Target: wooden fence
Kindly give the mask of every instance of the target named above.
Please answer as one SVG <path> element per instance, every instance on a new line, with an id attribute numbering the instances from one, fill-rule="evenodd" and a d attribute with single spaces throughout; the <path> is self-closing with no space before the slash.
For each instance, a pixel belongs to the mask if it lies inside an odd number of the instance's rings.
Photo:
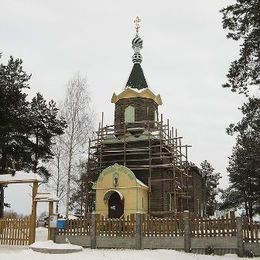
<path id="1" fill-rule="evenodd" d="M 115 219 L 104 218 L 104 216 L 96 215 L 96 232 L 97 236 L 125 237 L 129 236 L 131 237 L 135 236 L 135 219 L 134 215 L 129 216 L 125 218 Z M 59 235 L 76 236 L 90 235 L 91 223 L 91 217 L 90 215 L 85 218 L 72 220 L 67 220 L 66 222 L 65 229 L 57 229 L 56 234 Z"/>
<path id="2" fill-rule="evenodd" d="M 234 217 L 230 217 L 226 216 L 228 217 L 214 218 L 216 219 L 202 218 L 191 218 L 190 221 L 190 225 L 192 237 L 218 237 L 235 236 L 236 234 L 236 220 Z"/>
<path id="3" fill-rule="evenodd" d="M 11 219 L 7 218 L 9 219 L 0 219 L 0 244 L 3 245 L 27 245 L 29 244 L 30 226 L 30 218 L 20 219 Z"/>
<path id="4" fill-rule="evenodd" d="M 174 237 L 183 236 L 184 227 L 183 220 L 180 218 L 157 218 L 149 217 L 144 215 L 142 221 L 142 228 L 143 236 L 148 237 Z"/>
<path id="5" fill-rule="evenodd" d="M 213 219 L 207 218 L 202 218 L 195 216 L 191 215 L 189 218 L 190 223 L 191 237 L 217 237 L 236 236 L 236 221 L 234 217 L 229 216 L 218 218 Z M 142 221 L 143 225 L 142 226 L 143 236 L 150 237 L 176 237 L 183 236 L 184 232 L 184 221 L 183 216 L 179 216 L 179 218 L 156 218 L 144 216 Z"/>
<path id="6" fill-rule="evenodd" d="M 236 219 L 229 216 L 211 219 L 207 218 L 199 218 L 195 216 L 190 216 L 189 222 L 191 237 L 229 237 L 236 236 L 237 232 Z M 181 215 L 177 218 L 158 218 L 142 215 L 141 222 L 142 237 L 180 237 L 184 235 L 184 220 Z M 131 215 L 124 218 L 116 219 L 110 219 L 96 214 L 96 235 L 106 237 L 134 237 L 136 234 L 136 220 L 135 215 Z M 0 220 L 0 243 L 6 244 L 8 240 L 10 244 L 26 244 L 29 236 L 29 220 L 19 220 Z M 58 235 L 79 236 L 90 235 L 91 225 L 91 215 L 87 216 L 88 217 L 72 220 L 66 220 L 66 229 L 57 229 L 56 234 Z M 260 223 L 252 221 L 247 218 L 243 218 L 243 224 L 242 229 L 244 242 L 253 243 L 260 243 Z M 18 232 L 18 228 L 22 228 L 23 232 Z M 13 242 L 17 239 L 18 237 L 18 242 Z"/>
<path id="7" fill-rule="evenodd" d="M 97 216 L 96 225 L 96 231 L 97 236 L 101 236 L 122 237 L 134 237 L 136 233 L 135 226 L 136 222 L 135 217 L 134 215 L 127 216 L 126 218 L 114 219 L 109 219 L 99 215 Z"/>
<path id="8" fill-rule="evenodd" d="M 214 219 L 205 218 L 201 218 L 191 215 L 189 218 L 191 237 L 230 237 L 236 235 L 236 218 L 228 216 Z M 142 235 L 145 237 L 179 237 L 184 235 L 184 221 L 183 216 L 168 218 L 159 218 L 142 215 Z M 96 214 L 96 235 L 99 236 L 124 237 L 133 237 L 136 233 L 136 222 L 135 215 L 131 215 L 124 218 L 116 219 L 110 219 Z M 72 220 L 67 220 L 65 229 L 57 229 L 57 235 L 68 235 L 72 236 L 79 235 L 89 235 L 91 226 L 91 216 L 86 217 L 88 218 Z M 258 239 L 256 230 L 253 237 L 252 233 L 246 237 Z M 252 225 L 245 227 L 244 235 L 247 235 L 249 227 L 252 229 Z"/>
<path id="9" fill-rule="evenodd" d="M 242 223 L 242 227 L 244 242 L 249 243 L 260 243 L 260 222 L 254 221 L 248 218 L 244 217 Z"/>
<path id="10" fill-rule="evenodd" d="M 56 233 L 59 235 L 63 235 L 78 236 L 89 235 L 90 233 L 91 221 L 91 217 L 90 215 L 85 218 L 84 218 L 69 220 L 66 221 L 65 229 L 57 229 Z"/>
<path id="11" fill-rule="evenodd" d="M 252 252 L 256 255 L 260 255 L 260 223 L 244 218 L 232 216 L 227 216 L 219 218 L 202 218 L 185 212 L 185 214 L 173 217 L 164 218 L 152 217 L 138 213 L 125 218 L 115 219 L 104 218 L 103 216 L 94 214 L 84 219 L 68 220 L 65 229 L 58 229 L 54 240 L 58 243 L 63 243 L 68 239 L 73 243 L 86 247 L 95 248 L 106 248 L 155 249 L 164 248 L 180 250 L 184 250 L 185 252 L 210 253 L 208 250 L 214 250 L 215 254 L 236 253 L 241 257 L 248 251 Z"/>

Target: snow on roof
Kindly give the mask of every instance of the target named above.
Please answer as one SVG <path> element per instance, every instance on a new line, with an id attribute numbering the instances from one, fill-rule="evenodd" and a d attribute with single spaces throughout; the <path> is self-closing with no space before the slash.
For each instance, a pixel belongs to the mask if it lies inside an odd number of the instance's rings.
<path id="1" fill-rule="evenodd" d="M 0 175 L 0 183 L 4 184 L 15 183 L 24 183 L 39 182 L 43 182 L 43 180 L 39 175 L 32 172 L 33 171 L 28 172 L 22 171 L 16 171 L 14 175 L 10 174 L 6 174 Z"/>
<path id="2" fill-rule="evenodd" d="M 128 88 L 133 90 L 139 93 L 143 92 L 145 89 L 150 89 L 148 87 L 142 88 L 141 89 L 130 86 L 126 86 L 125 89 L 129 89 Z"/>
<path id="3" fill-rule="evenodd" d="M 43 202 L 54 201 L 59 201 L 59 199 L 55 194 L 51 193 L 37 193 L 34 199 L 36 201 L 41 202 L 39 201 Z"/>
<path id="4" fill-rule="evenodd" d="M 79 218 L 71 214 L 69 214 L 68 217 L 68 219 L 73 219 L 71 220 L 75 219 L 77 219 Z"/>

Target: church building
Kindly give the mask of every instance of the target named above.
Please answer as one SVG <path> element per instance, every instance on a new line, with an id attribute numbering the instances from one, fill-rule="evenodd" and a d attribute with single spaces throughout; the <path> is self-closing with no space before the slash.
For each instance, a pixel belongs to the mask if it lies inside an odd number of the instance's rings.
<path id="1" fill-rule="evenodd" d="M 177 130 L 171 127 L 168 119 L 165 123 L 162 115 L 159 116 L 158 108 L 162 105 L 162 100 L 159 94 L 153 92 L 147 82 L 141 65 L 142 59 L 141 50 L 143 46 L 143 41 L 139 35 L 139 17 L 136 21 L 136 35 L 132 41 L 132 46 L 134 53 L 132 58 L 133 67 L 124 89 L 120 94 L 113 94 L 111 101 L 115 105 L 114 116 L 114 123 L 110 125 L 103 125 L 103 118 L 96 133 L 96 137 L 90 141 L 88 163 L 88 175 L 92 175 L 95 182 L 93 189 L 96 195 L 95 201 L 96 213 L 111 218 L 119 218 L 137 212 L 154 216 L 172 216 L 187 209 L 202 216 L 205 206 L 205 182 L 198 168 L 188 161 L 188 145 L 182 144 L 182 137 L 178 136 Z"/>

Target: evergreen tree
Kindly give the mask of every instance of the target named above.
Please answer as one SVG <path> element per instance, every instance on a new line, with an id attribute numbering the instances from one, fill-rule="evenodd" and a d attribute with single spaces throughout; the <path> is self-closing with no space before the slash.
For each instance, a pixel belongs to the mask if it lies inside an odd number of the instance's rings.
<path id="1" fill-rule="evenodd" d="M 236 60 L 232 62 L 227 76 L 229 81 L 222 87 L 228 87 L 234 92 L 238 91 L 239 93 L 243 93 L 247 95 L 249 91 L 248 86 L 254 85 L 260 90 L 260 0 L 235 0 L 237 2 L 221 10 L 223 17 L 222 21 L 223 23 L 223 28 L 230 30 L 226 37 L 241 42 L 240 57 Z"/>
<path id="2" fill-rule="evenodd" d="M 48 177 L 48 172 L 43 165 L 39 165 L 39 161 L 43 162 L 49 160 L 52 156 L 51 149 L 53 137 L 61 135 L 66 125 L 64 119 L 59 119 L 57 115 L 58 109 L 53 101 L 47 103 L 39 93 L 31 102 L 26 101 L 27 95 L 25 90 L 29 88 L 28 82 L 31 76 L 24 72 L 22 66 L 22 60 L 11 57 L 6 65 L 0 64 L 0 174 L 13 173 L 17 170 L 32 170 Z M 4 198 L 4 187 L 0 185 L 0 218 L 3 218 Z"/>
<path id="3" fill-rule="evenodd" d="M 229 165 L 227 169 L 229 173 L 229 177 L 231 185 L 223 196 L 223 202 L 221 206 L 222 209 L 241 207 L 245 210 L 245 214 L 251 218 L 255 214 L 260 212 L 259 204 L 260 205 L 260 98 L 249 98 L 248 103 L 244 104 L 241 109 L 243 116 L 242 120 L 236 124 L 231 124 L 227 131 L 229 135 L 237 134 L 237 142 L 229 159 Z"/>
<path id="4" fill-rule="evenodd" d="M 95 198 L 92 188 L 93 184 L 93 178 L 94 177 L 90 176 L 90 172 L 87 169 L 88 164 L 86 163 L 81 163 L 79 167 L 80 175 L 78 176 L 72 176 L 76 179 L 74 179 L 75 183 L 77 183 L 77 186 L 74 186 L 72 190 L 72 194 L 70 200 L 70 204 L 69 206 L 71 210 L 73 209 L 75 213 L 81 216 L 86 216 L 86 214 L 91 212 L 94 210 L 95 206 L 94 204 Z"/>
<path id="5" fill-rule="evenodd" d="M 217 206 L 216 194 L 217 196 L 219 189 L 218 190 L 219 181 L 220 177 L 221 179 L 220 173 L 216 173 L 210 163 L 206 160 L 201 163 L 201 168 L 202 176 L 204 177 L 206 185 L 205 186 L 205 202 L 206 200 L 205 211 L 207 216 L 213 216 Z"/>
<path id="6" fill-rule="evenodd" d="M 255 97 L 249 99 L 247 103 L 242 106 L 241 110 L 243 114 L 242 120 L 236 124 L 231 124 L 226 133 L 231 135 L 236 134 L 236 145 L 233 149 L 232 155 L 229 159 L 228 171 L 231 184 L 222 196 L 223 200 L 221 208 L 226 209 L 238 207 L 242 207 L 245 211 L 246 215 L 251 218 L 256 213 L 260 212 L 260 203 L 259 199 L 260 187 L 260 143 L 259 139 L 260 123 L 259 108 L 260 99 Z M 227 76 L 229 81 L 223 87 L 229 87 L 234 92 L 242 93 L 248 96 L 250 90 L 254 85 L 259 91 L 260 87 L 260 0 L 235 0 L 237 2 L 221 10 L 223 17 L 223 27 L 229 30 L 227 37 L 241 42 L 240 57 L 232 63 Z"/>
<path id="7" fill-rule="evenodd" d="M 43 165 L 39 165 L 39 162 L 45 162 L 53 158 L 53 154 L 51 148 L 53 144 L 53 140 L 55 136 L 58 136 L 64 133 L 64 129 L 66 126 L 66 121 L 62 118 L 58 118 L 58 107 L 57 109 L 56 104 L 52 99 L 48 104 L 47 102 L 40 93 L 37 93 L 35 97 L 32 100 L 29 107 L 30 126 L 31 130 L 30 135 L 32 143 L 31 148 L 32 161 L 31 168 L 34 172 L 37 172 L 41 175 L 47 178 L 50 176 L 49 172 Z"/>
<path id="8" fill-rule="evenodd" d="M 0 64 L 0 154 L 1 152 L 0 161 L 0 172 L 5 173 L 8 168 L 24 168 L 29 161 L 30 156 L 27 148 L 30 143 L 26 134 L 28 131 L 28 103 L 26 100 L 26 95 L 23 91 L 28 88 L 28 81 L 31 75 L 27 75 L 23 70 L 22 65 L 22 60 L 10 58 L 7 65 Z"/>
<path id="9" fill-rule="evenodd" d="M 22 60 L 11 57 L 6 65 L 0 64 L 0 174 L 4 174 L 10 169 L 21 169 L 27 166 L 30 160 L 30 155 L 28 149 L 30 142 L 27 137 L 26 134 L 28 130 L 27 126 L 28 118 L 27 119 L 28 111 L 28 103 L 26 100 L 26 94 L 22 92 L 28 88 L 28 82 L 30 78 L 30 75 L 23 71 L 22 64 Z M 3 218 L 4 198 L 4 187 L 0 184 L 0 218 Z"/>

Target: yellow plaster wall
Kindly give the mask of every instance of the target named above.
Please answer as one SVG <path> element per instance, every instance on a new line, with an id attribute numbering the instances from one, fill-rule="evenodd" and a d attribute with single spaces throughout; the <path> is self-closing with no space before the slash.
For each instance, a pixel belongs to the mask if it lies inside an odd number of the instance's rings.
<path id="1" fill-rule="evenodd" d="M 143 213 L 147 213 L 148 209 L 148 187 L 141 184 L 136 178 L 133 172 L 129 169 L 121 165 L 116 164 L 103 170 L 98 179 L 95 186 L 96 192 L 96 213 L 100 214 L 107 217 L 108 213 L 108 206 L 105 202 L 104 198 L 106 193 L 111 190 L 117 191 L 123 195 L 124 199 L 124 216 L 126 216 L 138 212 Z M 116 187 L 114 184 L 114 177 L 117 176 L 118 180 L 118 184 Z"/>

